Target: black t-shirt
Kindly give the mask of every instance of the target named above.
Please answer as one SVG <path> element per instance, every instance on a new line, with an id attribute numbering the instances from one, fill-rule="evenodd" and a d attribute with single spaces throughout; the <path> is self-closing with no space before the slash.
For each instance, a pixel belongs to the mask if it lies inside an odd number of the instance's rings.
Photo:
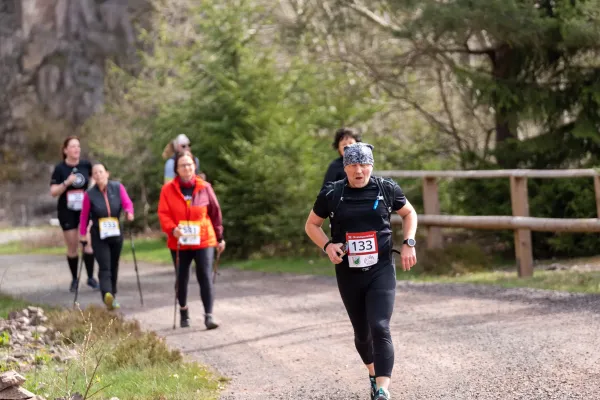
<path id="1" fill-rule="evenodd" d="M 69 186 L 65 190 L 58 200 L 57 207 L 58 211 L 65 210 L 80 211 L 84 192 L 88 188 L 91 175 L 92 166 L 90 161 L 86 160 L 82 160 L 75 166 L 70 166 L 64 161 L 56 165 L 51 178 L 51 184 L 60 184 L 66 180 L 72 173 L 75 173 L 76 177 L 75 181 Z"/>
<path id="2" fill-rule="evenodd" d="M 189 187 L 180 186 L 181 193 L 183 194 L 184 198 L 187 202 L 191 201 L 195 187 L 196 186 L 187 186 Z"/>
<path id="3" fill-rule="evenodd" d="M 379 188 L 373 176 L 364 188 L 352 188 L 346 184 L 342 195 L 343 199 L 335 211 L 334 221 L 332 221 L 333 243 L 346 243 L 348 233 L 361 233 L 375 231 L 377 239 L 378 260 L 377 265 L 388 264 L 394 259 L 391 257 L 392 241 L 391 223 L 388 217 L 388 211 L 382 198 L 383 194 L 379 192 Z M 329 218 L 331 210 L 330 204 L 334 194 L 334 182 L 329 182 L 322 188 L 312 208 L 316 215 L 322 218 Z M 400 186 L 392 180 L 387 180 L 383 184 L 393 186 L 392 212 L 394 212 L 402 208 L 406 203 L 406 198 Z M 348 257 L 344 255 L 342 265 L 348 266 Z M 378 198 L 377 207 L 374 207 Z M 335 203 L 331 207 L 336 207 Z"/>
<path id="4" fill-rule="evenodd" d="M 332 182 L 340 180 L 346 178 L 346 174 L 344 170 L 343 161 L 343 157 L 339 157 L 331 162 L 328 168 L 324 178 L 323 185 L 327 184 L 328 182 Z"/>

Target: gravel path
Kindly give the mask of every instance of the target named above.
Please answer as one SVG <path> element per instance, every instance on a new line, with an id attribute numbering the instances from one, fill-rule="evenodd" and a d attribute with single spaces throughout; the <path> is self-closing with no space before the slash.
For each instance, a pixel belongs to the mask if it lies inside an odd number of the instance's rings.
<path id="1" fill-rule="evenodd" d="M 600 398 L 600 296 L 573 295 L 525 289 L 508 290 L 484 286 L 401 283 L 398 288 L 392 331 L 396 352 L 394 378 L 391 389 L 394 399 L 530 399 L 591 400 Z M 140 264 L 146 307 L 140 307 L 133 266 L 123 263 L 119 299 L 126 314 L 141 321 L 144 326 L 166 337 L 169 343 L 232 379 L 222 396 L 222 400 L 294 399 L 368 399 L 367 375 L 354 349 L 351 328 L 332 278 L 265 274 L 224 270 L 217 283 L 215 314 L 222 326 L 215 331 L 205 331 L 202 321 L 202 309 L 196 282 L 191 282 L 190 305 L 193 326 L 189 329 L 172 329 L 173 313 L 173 273 L 170 267 Z M 74 298 L 68 291 L 69 277 L 64 257 L 30 256 L 0 256 L 0 274 L 4 276 L 1 291 L 38 301 L 69 306 Z M 80 294 L 81 304 L 100 303 L 100 295 L 85 286 Z"/>

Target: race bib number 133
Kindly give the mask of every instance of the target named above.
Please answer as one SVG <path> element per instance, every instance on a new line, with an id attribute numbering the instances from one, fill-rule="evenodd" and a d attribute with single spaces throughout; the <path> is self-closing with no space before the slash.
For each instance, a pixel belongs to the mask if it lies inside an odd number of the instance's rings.
<path id="1" fill-rule="evenodd" d="M 371 232 L 349 233 L 346 234 L 346 238 L 348 246 L 348 254 L 349 266 L 352 268 L 362 268 L 369 267 L 376 264 L 378 261 L 378 250 L 377 235 L 376 231 L 369 231 Z"/>

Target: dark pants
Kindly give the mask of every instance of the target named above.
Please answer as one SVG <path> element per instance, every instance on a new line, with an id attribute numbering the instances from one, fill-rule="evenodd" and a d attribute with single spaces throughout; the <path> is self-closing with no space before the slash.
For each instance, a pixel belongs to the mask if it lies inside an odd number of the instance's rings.
<path id="1" fill-rule="evenodd" d="M 375 372 L 376 376 L 391 377 L 394 361 L 394 350 L 390 330 L 390 321 L 394 306 L 396 282 L 395 267 L 391 264 L 375 267 L 368 271 L 351 270 L 347 267 L 336 266 L 336 276 L 340 294 L 354 330 L 356 348 L 362 360 L 366 364 L 374 363 Z"/>
<path id="2" fill-rule="evenodd" d="M 195 260 L 196 270 L 196 275 L 200 288 L 200 294 L 206 315 L 212 313 L 214 298 L 212 276 L 212 270 L 215 247 L 193 250 L 179 250 L 179 268 L 177 268 L 176 261 L 176 255 L 177 251 L 171 250 L 172 259 L 176 268 L 177 275 L 177 295 L 180 307 L 185 307 L 187 304 L 187 294 L 191 263 Z"/>
<path id="3" fill-rule="evenodd" d="M 105 294 L 109 292 L 114 296 L 117 292 L 117 285 L 119 264 L 120 256 L 123 244 L 123 239 L 122 235 L 118 237 L 111 237 L 101 240 L 98 233 L 92 229 L 92 246 L 96 260 L 99 266 L 99 272 L 98 272 L 101 294 L 103 299 Z"/>

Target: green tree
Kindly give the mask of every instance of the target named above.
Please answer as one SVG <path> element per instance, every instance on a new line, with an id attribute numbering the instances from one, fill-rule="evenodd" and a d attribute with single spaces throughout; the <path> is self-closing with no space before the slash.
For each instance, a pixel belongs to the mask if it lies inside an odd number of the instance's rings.
<path id="1" fill-rule="evenodd" d="M 163 31 L 151 64 L 162 66 L 175 82 L 178 98 L 173 98 L 161 105 L 150 126 L 154 136 L 164 143 L 178 133 L 184 132 L 190 137 L 194 154 L 198 156 L 203 170 L 214 185 L 223 209 L 226 234 L 232 252 L 245 256 L 267 250 L 299 252 L 307 241 L 303 226 L 321 183 L 331 152 L 327 147 L 333 130 L 346 121 L 367 121 L 381 107 L 369 100 L 368 90 L 350 84 L 346 74 L 335 66 L 317 66 L 303 58 L 282 54 L 269 32 L 270 10 L 250 2 L 238 1 L 235 7 L 222 7 L 219 2 L 203 2 L 191 10 L 193 34 L 189 34 L 184 46 L 173 46 L 182 39 L 172 31 Z M 173 70 L 167 67 L 169 60 L 176 60 L 177 65 Z M 325 147 L 320 135 L 324 130 L 327 137 Z"/>
<path id="2" fill-rule="evenodd" d="M 520 162 L 528 162 L 510 157 L 515 142 L 528 135 L 571 135 L 584 142 L 598 142 L 598 130 L 600 126 L 600 68 L 597 44 L 600 40 L 600 2 L 596 0 L 540 0 L 531 2 L 519 0 L 494 0 L 479 2 L 460 0 L 450 2 L 401 0 L 380 1 L 368 6 L 358 0 L 347 0 L 342 2 L 387 32 L 404 47 L 398 68 L 403 74 L 421 68 L 425 64 L 451 71 L 455 79 L 464 87 L 469 88 L 469 102 L 477 107 L 485 107 L 493 116 L 494 145 L 497 162 L 501 167 L 518 167 Z M 479 160 L 468 153 L 464 155 L 473 167 Z M 534 132 L 526 132 L 527 121 L 535 124 Z"/>
<path id="3" fill-rule="evenodd" d="M 237 0 L 234 4 L 218 1 L 175 2 L 166 0 L 155 0 L 153 20 L 142 36 L 146 52 L 140 54 L 142 62 L 135 76 L 111 66 L 106 91 L 109 102 L 105 111 L 88 124 L 89 137 L 97 156 L 109 162 L 111 170 L 126 184 L 133 198 L 143 202 L 135 207 L 146 211 L 145 227 L 156 227 L 155 211 L 161 186 L 163 161 L 160 156 L 166 144 L 181 132 L 190 137 L 193 151 L 215 189 L 223 209 L 226 234 L 230 250 L 226 253 L 244 256 L 266 251 L 297 253 L 310 244 L 304 232 L 304 222 L 318 192 L 328 163 L 337 155 L 330 145 L 334 130 L 341 126 L 353 126 L 362 130 L 368 140 L 377 146 L 378 169 L 392 168 L 401 162 L 416 167 L 424 157 L 414 144 L 408 146 L 395 132 L 408 125 L 383 92 L 366 77 L 342 63 L 326 57 L 302 43 L 293 48 L 277 32 L 276 12 L 255 2 Z M 410 152 L 418 155 L 407 160 L 404 155 Z M 109 146 L 109 138 L 116 138 Z"/>

